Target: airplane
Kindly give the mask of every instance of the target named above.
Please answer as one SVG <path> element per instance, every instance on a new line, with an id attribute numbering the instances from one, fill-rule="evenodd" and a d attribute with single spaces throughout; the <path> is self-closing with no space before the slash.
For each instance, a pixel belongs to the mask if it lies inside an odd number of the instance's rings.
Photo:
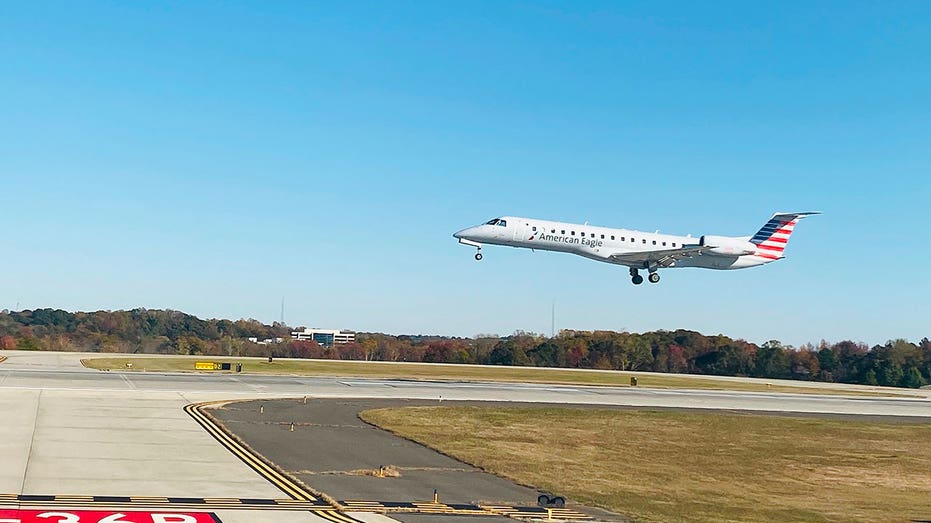
<path id="1" fill-rule="evenodd" d="M 697 239 L 690 236 L 678 236 L 621 229 L 508 216 L 495 218 L 483 224 L 460 230 L 452 235 L 462 244 L 477 248 L 475 259 L 479 262 L 483 257 L 481 250 L 484 244 L 498 245 L 574 254 L 595 260 L 629 267 L 632 284 L 643 284 L 643 277 L 638 273 L 641 269 L 647 271 L 649 283 L 659 283 L 658 268 L 693 267 L 723 270 L 738 269 L 763 265 L 781 259 L 790 236 L 799 220 L 821 212 L 777 212 L 753 236 L 737 237 L 704 235 Z"/>

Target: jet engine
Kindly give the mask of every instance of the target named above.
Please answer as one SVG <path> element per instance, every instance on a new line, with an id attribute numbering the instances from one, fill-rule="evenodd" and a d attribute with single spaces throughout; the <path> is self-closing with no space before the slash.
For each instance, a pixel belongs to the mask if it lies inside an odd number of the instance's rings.
<path id="1" fill-rule="evenodd" d="M 703 235 L 700 239 L 700 245 L 713 247 L 708 252 L 720 255 L 733 256 L 737 256 L 754 254 L 757 249 L 756 245 L 742 238 L 725 237 L 721 236 Z"/>

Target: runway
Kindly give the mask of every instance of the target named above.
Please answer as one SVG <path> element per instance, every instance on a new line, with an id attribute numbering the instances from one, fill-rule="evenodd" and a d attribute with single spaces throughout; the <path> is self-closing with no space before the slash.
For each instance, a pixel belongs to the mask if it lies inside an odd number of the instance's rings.
<path id="1" fill-rule="evenodd" d="M 411 380 L 216 374 L 117 372 L 102 372 L 89 370 L 28 368 L 8 369 L 10 362 L 0 365 L 0 388 L 7 390 L 31 390 L 118 393 L 171 393 L 181 395 L 192 402 L 220 399 L 255 399 L 265 397 L 291 397 L 308 395 L 323 398 L 389 398 L 398 399 L 531 402 L 536 403 L 564 403 L 650 407 L 882 416 L 931 417 L 931 400 L 924 398 L 898 398 L 729 391 L 568 386 L 539 384 L 455 382 Z"/>
<path id="2" fill-rule="evenodd" d="M 272 500 L 284 497 L 282 492 L 222 446 L 182 409 L 196 402 L 290 397 L 408 399 L 442 402 L 447 400 L 612 405 L 664 408 L 714 409 L 817 414 L 931 418 L 931 402 L 926 398 L 894 398 L 655 389 L 563 386 L 509 383 L 479 383 L 221 374 L 166 374 L 92 371 L 81 367 L 78 354 L 1 352 L 10 359 L 0 364 L 0 412 L 5 413 L 0 427 L 0 508 L 32 508 L 43 503 L 42 498 L 20 500 L 8 496 L 71 496 L 73 507 L 105 507 L 107 499 L 139 498 L 159 508 L 165 499 L 223 499 L 229 508 L 214 510 L 223 523 L 353 521 L 321 512 L 239 504 L 232 500 Z M 349 516 L 370 523 L 390 523 L 385 515 L 360 512 Z"/>

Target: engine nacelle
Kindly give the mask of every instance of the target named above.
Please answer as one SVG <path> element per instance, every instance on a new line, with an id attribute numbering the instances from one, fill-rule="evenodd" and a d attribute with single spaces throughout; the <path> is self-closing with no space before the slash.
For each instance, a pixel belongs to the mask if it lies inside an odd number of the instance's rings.
<path id="1" fill-rule="evenodd" d="M 754 254 L 757 249 L 756 245 L 744 239 L 719 236 L 705 235 L 700 238 L 700 246 L 712 246 L 713 248 L 707 251 L 714 254 L 730 256 L 737 256 Z"/>

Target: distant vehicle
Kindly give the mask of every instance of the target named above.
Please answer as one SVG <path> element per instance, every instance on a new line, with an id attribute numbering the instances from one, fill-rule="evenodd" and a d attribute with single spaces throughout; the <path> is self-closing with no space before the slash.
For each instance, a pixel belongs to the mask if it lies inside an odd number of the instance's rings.
<path id="1" fill-rule="evenodd" d="M 496 218 L 483 224 L 458 231 L 453 235 L 460 243 L 477 248 L 475 260 L 482 260 L 481 248 L 486 244 L 571 253 L 595 260 L 629 267 L 632 283 L 638 285 L 644 282 L 639 270 L 647 270 L 650 283 L 659 283 L 658 268 L 691 267 L 725 270 L 759 266 L 784 258 L 783 254 L 789 239 L 799 220 L 819 212 L 794 212 L 789 213 L 776 213 L 754 236 L 736 237 L 705 235 L 697 239 L 690 236 L 678 236 L 629 230 L 507 216 Z"/>

